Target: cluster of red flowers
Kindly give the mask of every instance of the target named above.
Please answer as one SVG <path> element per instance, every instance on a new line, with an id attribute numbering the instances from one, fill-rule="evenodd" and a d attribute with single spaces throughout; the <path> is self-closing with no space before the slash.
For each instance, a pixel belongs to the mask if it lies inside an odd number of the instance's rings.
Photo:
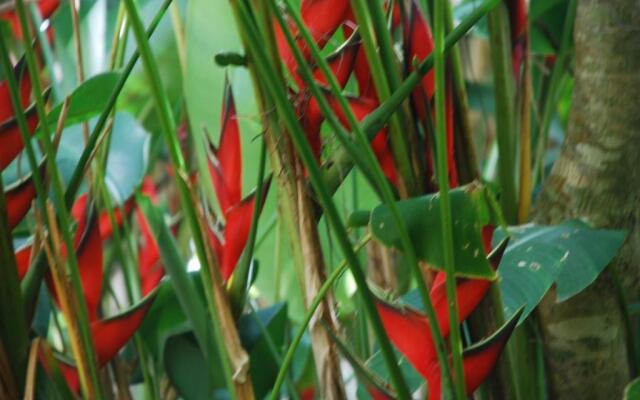
<path id="1" fill-rule="evenodd" d="M 106 319 L 99 316 L 103 279 L 103 244 L 112 237 L 113 228 L 106 214 L 97 214 L 89 196 L 85 194 L 77 199 L 71 212 L 77 226 L 74 242 L 91 331 L 99 366 L 109 362 L 136 332 L 152 302 L 156 289 L 164 273 L 157 244 L 141 211 L 136 209 L 136 218 L 141 231 L 139 247 L 139 270 L 143 300 L 125 313 Z M 225 281 L 230 278 L 246 245 L 254 212 L 263 206 L 255 204 L 255 193 L 242 198 L 242 161 L 240 132 L 231 88 L 227 86 L 221 116 L 221 134 L 219 146 L 210 145 L 209 171 L 225 224 L 210 226 L 209 237 L 221 265 L 221 275 Z M 380 104 L 372 79 L 366 55 L 355 29 L 357 25 L 348 0 L 302 0 L 301 8 L 302 19 L 317 44 L 322 48 L 340 28 L 348 39 L 328 61 L 339 84 L 344 87 L 353 74 L 357 83 L 359 93 L 357 97 L 348 97 L 349 104 L 358 120 L 362 120 Z M 391 340 L 428 383 L 430 399 L 440 399 L 440 370 L 427 318 L 414 309 L 401 309 L 379 300 L 377 307 Z M 324 120 L 316 99 L 310 96 L 298 74 L 298 67 L 281 27 L 275 22 L 275 35 L 280 56 L 297 86 L 297 91 L 291 91 L 300 118 L 317 160 L 322 161 L 321 127 Z M 414 0 L 409 8 L 403 11 L 396 5 L 391 11 L 392 30 L 400 30 L 406 72 L 412 72 L 414 59 L 422 60 L 431 53 L 434 47 L 430 29 L 426 19 Z M 484 345 L 464 353 L 464 364 L 467 392 L 472 393 L 488 375 L 493 368 L 514 326 L 513 321 Z M 11 101 L 7 81 L 0 84 L 0 171 L 5 169 L 20 153 L 24 147 Z M 9 228 L 13 230 L 26 215 L 36 194 L 30 175 L 6 189 Z M 490 283 L 486 280 L 458 279 L 457 291 L 460 320 L 466 319 L 488 291 Z M 526 44 L 526 9 L 523 1 L 513 1 L 511 6 L 514 70 L 520 68 Z M 434 90 L 434 76 L 430 71 L 411 95 L 417 121 L 424 123 L 429 116 Z M 382 128 L 372 141 L 372 147 L 386 176 L 393 185 L 398 185 L 398 175 L 388 144 L 387 128 Z M 21 106 L 25 109 L 29 130 L 32 134 L 39 122 L 34 106 L 29 107 L 31 82 L 21 59 L 13 70 L 19 84 Z M 430 296 L 438 316 L 439 328 L 445 337 L 449 335 L 449 320 L 443 272 L 436 275 Z M 449 176 L 452 186 L 457 186 L 458 182 L 454 153 L 453 96 L 450 83 L 447 87 L 447 151 L 450 169 Z M 16 251 L 19 278 L 24 279 L 31 261 L 31 244 Z M 485 251 L 494 266 L 499 262 L 504 246 L 500 246 L 492 252 L 490 244 L 492 227 L 485 227 Z M 77 373 L 73 366 L 61 361 L 61 368 L 71 388 L 77 391 L 79 385 Z M 426 181 L 428 188 L 434 170 L 428 140 L 424 140 Z M 43 0 L 38 3 L 43 18 L 48 18 L 59 4 L 58 0 Z M 118 225 L 137 207 L 131 198 L 115 215 Z M 14 11 L 9 11 L 0 17 L 11 22 L 16 36 L 21 37 L 22 33 Z M 329 103 L 345 128 L 348 123 L 335 99 L 327 93 Z M 147 177 L 141 190 L 155 201 L 157 196 L 153 182 Z M 297 39 L 297 44 L 307 61 L 313 65 L 308 46 L 302 39 Z M 58 297 L 50 276 L 46 278 L 53 302 L 58 305 Z M 318 84 L 326 85 L 328 78 L 316 69 L 313 76 Z M 384 392 L 369 388 L 375 398 L 385 398 Z M 297 28 L 292 22 L 288 25 L 295 35 Z M 265 195 L 269 186 L 268 182 L 260 189 Z"/>

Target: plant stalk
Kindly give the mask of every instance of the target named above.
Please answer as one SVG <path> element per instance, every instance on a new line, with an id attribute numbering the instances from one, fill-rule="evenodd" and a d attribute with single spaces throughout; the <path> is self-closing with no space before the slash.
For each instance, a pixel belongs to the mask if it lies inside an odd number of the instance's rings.
<path id="1" fill-rule="evenodd" d="M 364 300 L 365 307 L 369 315 L 380 345 L 392 375 L 399 397 L 405 399 L 410 397 L 387 336 L 374 304 L 372 295 L 367 285 L 366 278 L 359 261 L 352 249 L 345 227 L 338 213 L 337 209 L 325 184 L 320 170 L 284 88 L 271 78 L 277 74 L 276 70 L 263 47 L 259 46 L 260 38 L 251 26 L 253 22 L 251 16 L 243 2 L 237 2 L 240 19 L 243 24 L 248 35 L 247 40 L 249 54 L 260 76 L 264 77 L 263 81 L 276 104 L 278 112 L 297 151 L 307 170 L 309 177 L 324 210 L 327 219 L 334 231 L 339 245 L 349 263 L 360 294 Z"/>
<path id="2" fill-rule="evenodd" d="M 435 56 L 435 114 L 436 148 L 436 166 L 437 178 L 441 200 L 440 205 L 441 234 L 443 239 L 444 269 L 446 273 L 446 288 L 450 330 L 450 346 L 454 370 L 454 377 L 452 390 L 456 398 L 462 400 L 466 398 L 466 394 L 462 354 L 462 344 L 459 327 L 459 319 L 456 294 L 457 280 L 455 274 L 455 265 L 451 208 L 449 197 L 449 183 L 448 170 L 445 104 L 446 91 L 445 82 L 445 58 L 444 49 L 445 27 L 445 6 L 443 1 L 436 1 L 434 12 L 434 41 L 435 47 L 433 52 Z"/>
<path id="3" fill-rule="evenodd" d="M 490 34 L 491 54 L 495 92 L 496 136 L 498 148 L 498 173 L 501 190 L 501 203 L 503 211 L 508 223 L 513 224 L 517 222 L 517 198 L 515 178 L 516 163 L 514 159 L 516 139 L 515 132 L 514 82 L 512 70 L 509 27 L 506 5 L 502 5 L 489 13 L 488 21 Z"/>

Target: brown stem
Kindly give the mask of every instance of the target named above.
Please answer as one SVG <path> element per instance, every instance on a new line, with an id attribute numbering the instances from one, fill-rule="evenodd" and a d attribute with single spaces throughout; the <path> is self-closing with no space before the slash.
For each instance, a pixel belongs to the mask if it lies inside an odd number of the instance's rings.
<path id="1" fill-rule="evenodd" d="M 336 347 L 324 325 L 335 331 L 337 323 L 332 297 L 329 293 L 324 299 L 322 303 L 317 309 L 314 316 L 309 325 L 309 329 L 317 374 L 319 381 L 320 397 L 324 399 L 346 399 L 345 391 L 340 369 L 340 361 Z M 314 210 L 314 206 L 306 191 L 306 180 L 302 172 L 297 178 L 299 220 L 299 236 L 304 262 L 305 288 L 305 303 L 307 307 L 312 303 L 322 285 L 326 279 L 325 266 L 317 228 L 317 220 Z"/>

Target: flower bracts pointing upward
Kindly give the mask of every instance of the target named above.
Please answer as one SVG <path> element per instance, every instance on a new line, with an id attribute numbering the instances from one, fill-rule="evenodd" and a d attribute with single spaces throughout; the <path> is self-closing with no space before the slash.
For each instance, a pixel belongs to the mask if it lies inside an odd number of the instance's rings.
<path id="1" fill-rule="evenodd" d="M 242 199 L 242 158 L 240 134 L 232 91 L 228 81 L 225 81 L 225 93 L 222 107 L 220 145 L 216 147 L 210 143 L 209 162 L 209 171 L 221 211 L 226 224 L 221 228 L 209 227 L 209 236 L 220 265 L 222 278 L 225 282 L 230 278 L 246 245 L 249 235 L 253 213 L 256 212 L 255 192 Z M 256 207 L 260 213 L 270 184 L 269 178 L 263 187 L 256 190 L 263 190 L 262 203 Z"/>

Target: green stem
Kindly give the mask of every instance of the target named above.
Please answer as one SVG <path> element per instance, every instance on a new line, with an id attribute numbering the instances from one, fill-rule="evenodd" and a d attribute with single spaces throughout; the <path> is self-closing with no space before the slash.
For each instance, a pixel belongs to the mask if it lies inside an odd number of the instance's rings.
<path id="1" fill-rule="evenodd" d="M 436 1 L 434 13 L 434 39 L 435 47 L 433 52 L 435 57 L 435 117 L 437 178 L 441 200 L 440 215 L 444 252 L 444 269 L 446 273 L 446 288 L 450 328 L 450 346 L 455 374 L 454 387 L 455 398 L 462 400 L 466 398 L 466 394 L 462 355 L 462 342 L 460 337 L 458 307 L 457 306 L 455 266 L 451 212 L 451 206 L 449 196 L 449 182 L 448 171 L 445 102 L 446 93 L 445 82 L 445 58 L 444 49 L 445 27 L 445 6 L 442 1 Z"/>
<path id="2" fill-rule="evenodd" d="M 498 173 L 501 190 L 501 202 L 504 215 L 509 223 L 517 223 L 517 195 L 515 179 L 516 164 L 514 160 L 516 136 L 514 118 L 515 107 L 514 94 L 514 82 L 513 78 L 510 45 L 511 46 L 506 6 L 501 5 L 489 14 L 488 22 L 489 26 L 492 62 L 495 93 L 495 103 L 496 137 L 498 148 Z"/>
<path id="3" fill-rule="evenodd" d="M 13 395 L 22 397 L 26 374 L 29 345 L 27 327 L 27 323 L 25 319 L 25 314 L 21 312 L 24 308 L 19 282 L 11 235 L 8 225 L 6 206 L 2 176 L 0 175 L 0 287 L 0 347 L 4 348 L 10 365 L 11 376 L 3 377 L 3 383 L 7 391 Z M 0 37 L 0 43 L 5 41 Z"/>
<path id="4" fill-rule="evenodd" d="M 420 296 L 428 317 L 439 361 L 441 365 L 445 382 L 449 382 L 451 378 L 442 335 L 440 331 L 436 314 L 429 296 L 429 292 L 424 281 L 416 253 L 405 223 L 396 204 L 392 189 L 381 168 L 369 143 L 346 99 L 342 93 L 339 85 L 330 68 L 300 17 L 290 2 L 286 0 L 285 4 L 290 14 L 297 26 L 298 32 L 302 35 L 316 62 L 326 78 L 331 88 L 332 93 L 341 106 L 342 110 L 353 130 L 358 144 L 364 153 L 364 162 L 355 157 L 361 170 L 366 171 L 373 175 L 375 188 L 379 191 L 382 199 L 389 207 L 400 234 L 402 245 L 417 283 Z M 338 137 L 343 144 L 349 140 L 322 92 L 314 81 L 311 70 L 296 45 L 292 35 L 282 16 L 277 13 L 275 2 L 271 0 L 270 3 L 293 52 L 298 64 L 301 74 L 317 101 L 325 117 L 331 124 Z M 351 150 L 347 147 L 352 155 Z"/>
<path id="5" fill-rule="evenodd" d="M 38 29 L 36 32 L 37 39 L 41 47 L 45 63 L 45 64 L 49 69 L 49 76 L 51 83 L 53 101 L 56 102 L 63 100 L 63 96 L 59 81 L 56 77 L 53 69 L 54 63 L 54 58 L 50 43 L 49 42 L 47 36 L 46 31 Z M 36 3 L 30 3 L 29 8 L 34 26 L 42 26 L 43 20 Z"/>
<path id="6" fill-rule="evenodd" d="M 42 128 L 41 140 L 47 157 L 47 170 L 51 180 L 54 194 L 54 198 L 58 205 L 58 217 L 61 226 L 64 243 L 67 249 L 74 249 L 74 244 L 69 229 L 71 227 L 68 209 L 64 205 L 64 188 L 60 174 L 56 164 L 56 154 L 52 143 L 41 85 L 30 32 L 24 0 L 16 0 L 16 10 L 22 27 L 26 61 L 32 84 L 32 92 L 34 96 L 40 124 Z M 86 358 L 88 371 L 80 371 L 80 378 L 82 390 L 85 395 L 93 395 L 97 399 L 102 399 L 103 395 L 100 383 L 95 353 L 89 327 L 87 307 L 84 297 L 77 260 L 74 251 L 69 251 L 67 256 L 68 268 L 75 295 L 78 300 L 75 318 L 77 319 L 82 348 Z"/>
<path id="7" fill-rule="evenodd" d="M 271 334 L 265 326 L 261 319 L 257 316 L 257 310 L 250 304 L 251 315 L 254 320 L 258 326 L 261 333 L 264 338 L 270 353 L 275 361 L 279 371 L 283 361 L 281 353 L 279 351 Z M 290 378 L 285 374 L 285 383 L 292 399 L 297 400 L 300 398 L 294 385 Z"/>
<path id="8" fill-rule="evenodd" d="M 542 117 L 537 139 L 537 144 L 533 170 L 532 184 L 533 188 L 543 176 L 543 167 L 544 155 L 547 145 L 551 121 L 557 106 L 558 97 L 562 80 L 562 76 L 571 55 L 570 49 L 573 36 L 573 28 L 577 6 L 577 0 L 570 0 L 567 13 L 564 21 L 561 45 L 555 62 L 552 71 L 548 87 L 547 94 L 544 101 Z"/>
<path id="9" fill-rule="evenodd" d="M 326 217 L 333 229 L 339 245 L 349 264 L 360 294 L 364 300 L 365 308 L 369 315 L 383 354 L 391 372 L 394 384 L 398 387 L 399 398 L 410 398 L 402 375 L 397 364 L 397 360 L 376 309 L 371 292 L 367 285 L 366 278 L 359 261 L 351 246 L 346 229 L 339 215 L 338 211 L 324 182 L 321 172 L 291 103 L 290 103 L 285 89 L 281 83 L 270 78 L 276 76 L 277 72 L 264 48 L 260 46 L 261 40 L 253 25 L 253 21 L 245 3 L 240 0 L 237 4 L 240 20 L 244 25 L 248 40 L 246 42 L 255 67 L 263 79 L 264 86 L 270 93 L 277 106 L 278 113 L 295 148 L 306 168 L 310 179 Z"/>
<path id="10" fill-rule="evenodd" d="M 175 177 L 180 199 L 191 231 L 198 259 L 202 267 L 200 273 L 203 283 L 213 327 L 213 330 L 222 362 L 223 372 L 231 399 L 237 398 L 236 389 L 231 364 L 223 337 L 221 321 L 212 291 L 212 283 L 215 284 L 209 271 L 205 244 L 186 180 L 189 175 L 186 164 L 181 151 L 179 140 L 176 133 L 176 126 L 169 102 L 161 80 L 157 65 L 153 57 L 147 36 L 142 23 L 137 6 L 133 0 L 125 0 L 125 4 L 132 28 L 135 36 L 146 73 L 151 83 L 151 87 L 156 104 L 162 130 L 166 140 L 172 165 L 175 170 Z"/>
<path id="11" fill-rule="evenodd" d="M 254 251 L 256 240 L 258 226 L 263 200 L 265 194 L 263 189 L 266 166 L 266 144 L 262 138 L 258 169 L 256 189 L 254 203 L 249 235 L 246 246 L 228 285 L 230 288 L 229 292 L 231 304 L 234 311 L 234 315 L 240 315 L 243 309 L 246 298 L 250 266 Z"/>
<path id="12" fill-rule="evenodd" d="M 286 376 L 287 372 L 293 361 L 295 353 L 310 322 L 319 306 L 323 301 L 325 296 L 335 283 L 349 267 L 347 260 L 343 260 L 332 272 L 327 278 L 320 288 L 307 310 L 301 325 L 288 348 L 281 366 L 272 391 L 272 400 L 276 400 Z M 356 252 L 363 248 L 371 239 L 371 235 L 367 234 L 361 240 L 353 250 Z"/>
<path id="13" fill-rule="evenodd" d="M 459 124 L 460 139 L 462 143 L 461 149 L 465 150 L 464 154 L 460 154 L 455 158 L 458 165 L 458 172 L 460 176 L 461 182 L 465 183 L 478 178 L 479 174 L 476 155 L 473 143 L 473 133 L 470 125 L 468 97 L 464 75 L 460 46 L 454 45 L 450 51 L 449 64 L 451 68 L 454 91 L 455 112 L 458 117 L 456 120 Z M 446 8 L 446 33 L 448 34 L 452 31 L 454 22 L 453 9 L 451 2 L 445 2 Z"/>

